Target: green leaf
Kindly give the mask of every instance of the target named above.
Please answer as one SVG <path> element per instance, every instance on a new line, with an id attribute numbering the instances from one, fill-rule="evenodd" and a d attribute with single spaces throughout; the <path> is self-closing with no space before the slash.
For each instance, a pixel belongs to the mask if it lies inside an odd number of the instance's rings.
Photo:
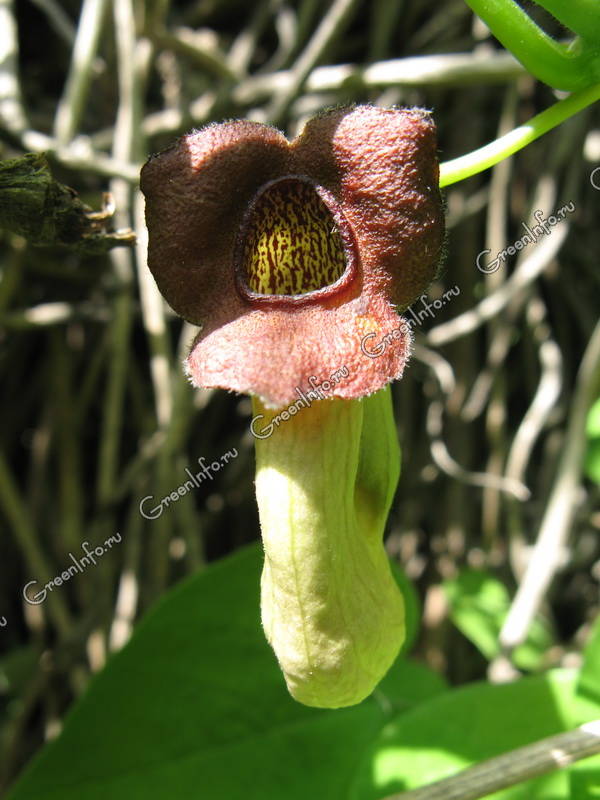
<path id="1" fill-rule="evenodd" d="M 587 759 L 575 765 L 569 772 L 570 786 L 569 800 L 591 800 L 600 799 L 600 756 L 589 759 Z"/>
<path id="2" fill-rule="evenodd" d="M 594 703 L 600 708 L 600 617 L 598 617 L 592 629 L 591 634 L 584 651 L 584 660 L 577 686 L 577 695 L 579 700 Z M 575 765 L 570 772 L 570 799 L 575 800 L 589 800 L 600 799 L 600 756 L 591 759 L 587 759 Z"/>
<path id="3" fill-rule="evenodd" d="M 373 694 L 374 698 L 380 701 L 384 706 L 396 712 L 407 710 L 432 697 L 442 693 L 448 689 L 442 677 L 424 665 L 409 661 L 399 659 L 383 679 Z"/>
<path id="4" fill-rule="evenodd" d="M 481 570 L 464 570 L 454 579 L 444 582 L 443 587 L 450 606 L 450 618 L 459 629 L 480 651 L 485 657 L 491 660 L 499 653 L 498 635 L 501 625 L 501 621 L 507 612 L 509 600 L 506 588 L 496 579 Z"/>
<path id="5" fill-rule="evenodd" d="M 350 800 L 377 800 L 392 794 L 425 785 L 455 773 L 477 762 L 571 728 L 598 715 L 600 706 L 577 700 L 576 691 L 577 674 L 572 671 L 560 670 L 502 685 L 480 683 L 446 692 L 421 704 L 399 716 L 385 727 L 361 764 L 350 794 Z M 559 771 L 492 795 L 499 800 L 571 800 L 568 773 Z"/>
<path id="6" fill-rule="evenodd" d="M 507 589 L 500 581 L 484 571 L 465 569 L 455 579 L 444 582 L 444 590 L 450 606 L 450 618 L 463 635 L 471 641 L 487 659 L 491 660 L 500 654 L 499 634 L 509 609 L 510 601 Z M 545 653 L 552 646 L 552 637 L 546 625 L 538 617 L 531 626 L 526 642 L 515 650 L 513 654 L 514 663 L 520 668 L 526 670 L 539 669 L 542 665 Z"/>
<path id="7" fill-rule="evenodd" d="M 590 638 L 585 648 L 583 665 L 578 685 L 578 694 L 596 701 L 600 706 L 600 615 L 596 620 L 592 630 Z"/>
<path id="8" fill-rule="evenodd" d="M 600 397 L 592 406 L 588 412 L 586 430 L 588 440 L 587 449 L 585 460 L 585 471 L 590 480 L 600 484 Z"/>
<path id="9" fill-rule="evenodd" d="M 300 705 L 290 698 L 273 653 L 266 642 L 259 621 L 259 587 L 263 553 L 254 545 L 210 567 L 173 589 L 139 625 L 128 645 L 110 661 L 69 716 L 61 736 L 44 750 L 10 793 L 10 800 L 142 800 L 187 800 L 198 797 L 225 800 L 305 799 L 311 797 L 346 800 L 347 788 L 359 759 L 398 706 L 409 706 L 444 689 L 440 680 L 426 669 L 399 660 L 372 697 L 355 707 L 338 711 L 317 710 Z"/>

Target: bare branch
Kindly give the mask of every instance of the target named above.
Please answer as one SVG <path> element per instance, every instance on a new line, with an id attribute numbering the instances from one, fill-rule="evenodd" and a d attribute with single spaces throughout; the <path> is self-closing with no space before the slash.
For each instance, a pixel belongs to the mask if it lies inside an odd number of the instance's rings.
<path id="1" fill-rule="evenodd" d="M 587 758 L 600 752 L 600 720 L 583 725 L 571 731 L 553 736 L 480 763 L 454 776 L 415 790 L 391 796 L 385 800 L 476 800 L 506 788 L 562 768 L 582 759 Z"/>
<path id="2" fill-rule="evenodd" d="M 507 648 L 513 648 L 525 640 L 528 631 L 556 572 L 560 567 L 577 505 L 575 497 L 580 482 L 586 441 L 585 428 L 588 410 L 596 396 L 600 377 L 600 324 L 598 322 L 584 354 L 579 371 L 565 441 L 554 486 L 548 501 L 535 546 L 532 551 L 531 558 L 500 635 L 500 643 Z"/>

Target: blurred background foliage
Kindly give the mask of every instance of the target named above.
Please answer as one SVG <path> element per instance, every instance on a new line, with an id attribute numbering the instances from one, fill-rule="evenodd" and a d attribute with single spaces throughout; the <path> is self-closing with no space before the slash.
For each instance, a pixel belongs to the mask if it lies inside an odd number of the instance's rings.
<path id="1" fill-rule="evenodd" d="M 503 50 L 462 0 L 333 0 L 217 0 L 63 0 L 0 0 L 0 159 L 45 151 L 54 175 L 97 212 L 109 191 L 115 206 L 113 230 L 134 229 L 138 244 L 97 255 L 59 246 L 34 246 L 9 229 L 0 230 L 0 525 L 0 740 L 3 783 L 11 782 L 42 744 L 58 735 L 65 713 L 113 651 L 121 649 L 148 608 L 179 580 L 260 537 L 253 486 L 253 447 L 249 399 L 221 391 L 192 389 L 180 368 L 195 331 L 164 306 L 146 266 L 143 206 L 136 180 L 143 160 L 195 126 L 239 116 L 276 124 L 292 137 L 317 110 L 336 104 L 420 105 L 434 110 L 441 161 L 458 156 L 491 141 L 555 102 L 558 94 L 533 79 Z M 412 655 L 456 685 L 486 677 L 494 683 L 556 667 L 577 667 L 600 605 L 599 410 L 587 408 L 598 395 L 598 345 L 588 358 L 587 372 L 577 374 L 599 319 L 599 191 L 589 178 L 600 159 L 599 109 L 591 107 L 500 165 L 446 190 L 448 236 L 443 271 L 414 313 L 439 300 L 417 327 L 415 354 L 394 395 L 404 471 L 389 522 L 388 551 L 414 585 L 423 615 Z M 486 276 L 475 261 L 485 248 L 496 254 L 521 237 L 535 210 L 547 217 L 566 204 L 574 207 L 549 233 Z M 24 602 L 23 587 L 31 580 L 43 585 L 83 555 L 82 542 L 96 547 L 118 533 L 122 538 L 91 568 L 51 591 L 42 604 Z M 139 513 L 142 499 L 151 495 L 158 502 L 181 485 L 203 456 L 209 464 L 234 451 L 238 454 L 153 520 Z M 541 530 L 549 542 L 535 552 L 545 578 L 515 625 L 514 598 Z M 563 39 L 567 32 L 533 3 L 521 3 L 549 34 Z M 545 513 L 557 501 L 569 510 L 554 523 Z"/>

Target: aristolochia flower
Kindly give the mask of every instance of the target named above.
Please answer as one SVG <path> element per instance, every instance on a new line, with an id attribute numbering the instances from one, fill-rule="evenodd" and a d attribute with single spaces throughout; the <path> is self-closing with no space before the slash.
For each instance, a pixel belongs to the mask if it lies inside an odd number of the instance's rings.
<path id="1" fill-rule="evenodd" d="M 151 159 L 142 170 L 142 187 L 147 199 L 147 222 L 150 233 L 149 265 L 164 296 L 176 312 L 202 328 L 187 362 L 190 375 L 196 385 L 230 389 L 259 396 L 268 406 L 279 407 L 297 399 L 296 386 L 306 386 L 310 376 L 327 377 L 345 364 L 350 376 L 334 388 L 334 397 L 354 398 L 370 394 L 402 375 L 409 345 L 408 336 L 376 360 L 365 358 L 359 345 L 366 332 L 389 332 L 400 325 L 396 310 L 406 308 L 431 281 L 439 260 L 443 232 L 434 125 L 426 111 L 361 107 L 335 110 L 312 119 L 298 138 L 291 143 L 274 128 L 246 121 L 217 124 L 183 137 L 175 146 Z"/>
<path id="2" fill-rule="evenodd" d="M 261 432 L 257 432 L 257 493 L 265 552 L 262 592 L 263 624 L 294 696 L 306 704 L 333 707 L 356 703 L 370 692 L 394 660 L 403 639 L 403 605 L 382 546 L 383 529 L 398 477 L 398 453 L 389 392 L 374 394 L 402 374 L 411 338 L 398 313 L 420 295 L 434 276 L 440 256 L 443 228 L 434 125 L 426 110 L 388 110 L 365 106 L 333 110 L 309 121 L 301 135 L 291 142 L 272 127 L 246 121 L 217 124 L 186 136 L 144 165 L 141 184 L 146 196 L 150 267 L 161 291 L 174 310 L 201 328 L 187 361 L 188 374 L 197 386 L 220 387 L 253 395 Z M 371 333 L 373 344 L 393 332 L 393 346 L 382 348 L 379 358 L 367 358 L 360 342 Z"/>

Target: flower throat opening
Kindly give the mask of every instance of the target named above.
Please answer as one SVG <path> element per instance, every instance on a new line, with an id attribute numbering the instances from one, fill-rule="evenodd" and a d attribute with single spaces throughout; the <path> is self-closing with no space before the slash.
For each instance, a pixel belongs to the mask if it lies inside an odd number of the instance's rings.
<path id="1" fill-rule="evenodd" d="M 246 220 L 242 253 L 243 273 L 249 289 L 254 293 L 268 295 L 301 295 L 327 287 L 342 277 L 347 266 L 342 238 L 332 212 L 311 184 L 301 179 L 285 178 L 268 186 L 257 196 Z"/>

